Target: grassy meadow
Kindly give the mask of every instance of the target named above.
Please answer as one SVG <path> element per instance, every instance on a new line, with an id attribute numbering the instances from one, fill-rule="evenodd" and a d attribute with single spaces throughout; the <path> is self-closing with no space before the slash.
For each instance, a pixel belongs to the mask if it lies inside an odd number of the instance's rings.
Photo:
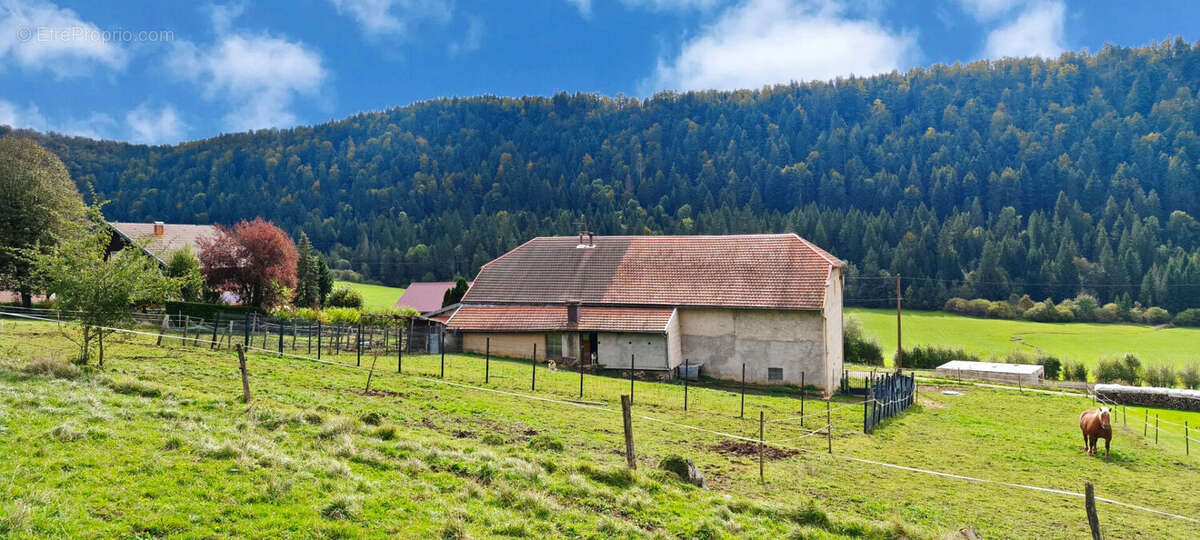
<path id="1" fill-rule="evenodd" d="M 381 310 L 392 309 L 397 301 L 404 292 L 404 288 L 391 287 L 380 285 L 367 284 L 343 281 L 335 281 L 334 286 L 339 287 L 346 286 L 358 291 L 362 294 L 364 302 L 364 308 L 368 310 Z"/>
<path id="2" fill-rule="evenodd" d="M 1011 351 L 1039 352 L 1081 362 L 1093 368 L 1100 358 L 1132 352 L 1139 356 L 1143 364 L 1169 363 L 1178 367 L 1200 359 L 1200 328 L 1159 328 L 1139 325 L 1079 323 L 1049 323 L 975 318 L 940 312 L 905 311 L 903 317 L 903 337 L 906 348 L 918 345 L 936 345 L 961 348 L 985 358 L 1003 355 Z M 876 339 L 883 348 L 886 361 L 890 363 L 896 347 L 896 314 L 894 310 L 880 309 L 846 308 L 846 314 L 861 319 L 867 335 Z"/>
<path id="3" fill-rule="evenodd" d="M 180 346 L 156 347 L 143 336 L 109 341 L 106 369 L 73 370 L 63 362 L 75 352 L 53 324 L 0 321 L 0 533 L 13 537 L 210 536 L 603 537 L 936 538 L 970 524 L 987 537 L 1079 538 L 1087 534 L 1081 499 L 909 472 L 849 460 L 855 457 L 997 480 L 1081 492 L 1084 481 L 1096 481 L 1098 495 L 1193 517 L 1200 516 L 1200 500 L 1192 496 L 1200 459 L 1120 430 L 1111 459 L 1089 458 L 1081 452 L 1076 415 L 1091 404 L 1080 398 L 967 387 L 954 397 L 926 385 L 917 406 L 868 435 L 861 434 L 861 407 L 844 398 L 833 401 L 834 455 L 827 454 L 823 435 L 803 437 L 814 425 L 782 420 L 800 413 L 794 388 L 747 395 L 745 419 L 738 419 L 739 398 L 726 388 L 690 388 L 688 413 L 682 411 L 683 387 L 674 383 L 636 382 L 634 427 L 639 469 L 625 472 L 618 397 L 628 391 L 628 380 L 587 375 L 583 405 L 563 402 L 578 397 L 579 374 L 539 366 L 536 392 L 530 392 L 530 363 L 493 359 L 487 385 L 483 385 L 483 359 L 469 355 L 446 355 L 446 380 L 439 380 L 440 356 L 406 356 L 399 376 L 394 358 L 378 358 L 370 392 L 363 392 L 368 374 L 351 355 L 325 356 L 333 365 L 253 353 L 248 358 L 254 402 L 242 405 L 235 358 L 230 352 Z M 1200 526 L 1118 506 L 1100 504 L 1101 521 L 1108 537 L 1195 538 Z M 655 466 L 672 453 L 695 461 L 708 479 L 708 490 L 697 489 Z M 759 410 L 766 412 L 769 444 L 763 485 L 758 482 L 757 447 L 710 431 L 756 438 Z M 823 413 L 823 402 L 809 400 L 806 413 Z"/>

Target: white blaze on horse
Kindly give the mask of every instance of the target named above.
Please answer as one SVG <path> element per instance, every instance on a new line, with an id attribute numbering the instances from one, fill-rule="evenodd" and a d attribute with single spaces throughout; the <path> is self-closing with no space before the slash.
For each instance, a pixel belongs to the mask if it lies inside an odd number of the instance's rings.
<path id="1" fill-rule="evenodd" d="M 1109 449 L 1112 437 L 1111 418 L 1111 410 L 1107 407 L 1101 407 L 1095 410 L 1084 411 L 1080 417 L 1080 426 L 1085 443 L 1085 449 L 1089 455 L 1096 455 L 1098 439 L 1105 439 L 1105 457 L 1109 457 Z"/>

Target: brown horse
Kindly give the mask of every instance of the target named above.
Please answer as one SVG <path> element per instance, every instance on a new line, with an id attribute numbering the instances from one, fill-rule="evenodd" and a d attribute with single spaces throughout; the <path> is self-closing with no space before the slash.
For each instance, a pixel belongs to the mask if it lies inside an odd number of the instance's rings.
<path id="1" fill-rule="evenodd" d="M 1104 439 L 1106 444 L 1105 457 L 1109 457 L 1109 449 L 1112 437 L 1111 420 L 1111 410 L 1105 406 L 1095 410 L 1084 411 L 1080 417 L 1080 425 L 1085 443 L 1085 449 L 1089 455 L 1096 455 L 1098 439 Z"/>

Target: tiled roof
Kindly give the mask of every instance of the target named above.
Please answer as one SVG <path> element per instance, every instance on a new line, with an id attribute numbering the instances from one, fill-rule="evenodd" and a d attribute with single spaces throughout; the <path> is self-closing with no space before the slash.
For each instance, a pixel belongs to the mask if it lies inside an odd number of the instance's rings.
<path id="1" fill-rule="evenodd" d="M 395 304 L 396 309 L 406 306 L 413 308 L 423 314 L 441 309 L 446 291 L 451 289 L 455 286 L 455 282 L 413 282 L 407 287 L 402 295 Z"/>
<path id="2" fill-rule="evenodd" d="M 198 250 L 195 242 L 202 237 L 216 235 L 216 226 L 209 225 L 164 224 L 163 236 L 159 237 L 154 234 L 155 223 L 110 222 L 110 226 L 120 234 L 134 243 L 145 243 L 144 250 L 165 263 L 172 253 L 187 248 L 191 249 L 194 255 Z"/>
<path id="3" fill-rule="evenodd" d="M 670 308 L 643 308 L 583 306 L 579 308 L 579 323 L 567 324 L 567 306 L 522 306 L 464 305 L 458 309 L 447 325 L 452 330 L 487 331 L 561 331 L 664 332 L 674 310 Z"/>
<path id="4" fill-rule="evenodd" d="M 596 236 L 593 247 L 579 247 L 579 237 L 537 237 L 483 266 L 463 304 L 563 304 L 574 299 L 584 304 L 735 307 L 789 309 L 822 309 L 827 281 L 832 269 L 845 263 L 794 234 L 766 234 L 758 235 L 694 236 Z"/>

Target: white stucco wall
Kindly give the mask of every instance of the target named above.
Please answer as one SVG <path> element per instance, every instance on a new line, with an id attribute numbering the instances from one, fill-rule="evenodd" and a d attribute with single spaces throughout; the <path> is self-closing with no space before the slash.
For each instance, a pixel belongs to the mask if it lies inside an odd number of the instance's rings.
<path id="1" fill-rule="evenodd" d="M 598 333 L 598 361 L 605 369 L 630 369 L 631 353 L 634 357 L 633 366 L 635 370 L 665 370 L 669 368 L 667 357 L 667 340 L 664 334 L 620 333 Z"/>
<path id="2" fill-rule="evenodd" d="M 836 377 L 827 367 L 824 343 L 831 331 L 826 327 L 824 313 L 817 311 L 704 309 L 679 308 L 682 354 L 692 364 L 703 363 L 702 374 L 720 379 L 741 380 L 742 363 L 746 364 L 746 381 L 757 384 L 800 384 L 802 376 L 806 382 L 827 392 L 835 388 Z M 768 381 L 768 368 L 783 368 L 782 381 Z M 840 322 L 837 327 L 840 345 Z"/>
<path id="3" fill-rule="evenodd" d="M 834 268 L 831 272 L 826 288 L 826 302 L 824 311 L 825 339 L 825 353 L 827 369 L 825 373 L 825 389 L 835 389 L 839 384 L 844 362 L 843 339 L 843 278 L 842 269 Z"/>
<path id="4" fill-rule="evenodd" d="M 666 328 L 667 336 L 667 357 L 669 369 L 673 369 L 682 364 L 683 364 L 682 343 L 679 320 L 679 311 L 675 310 L 672 314 Z"/>

